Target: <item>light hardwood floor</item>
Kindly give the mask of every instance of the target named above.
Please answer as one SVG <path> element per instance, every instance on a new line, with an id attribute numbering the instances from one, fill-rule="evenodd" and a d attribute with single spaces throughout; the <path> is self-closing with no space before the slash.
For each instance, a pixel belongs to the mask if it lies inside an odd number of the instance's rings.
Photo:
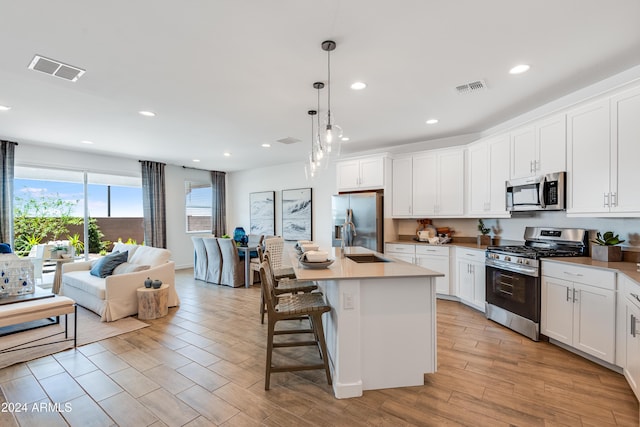
<path id="1" fill-rule="evenodd" d="M 190 270 L 178 272 L 176 279 L 182 305 L 144 329 L 36 360 L 0 370 L 0 383 L 7 402 L 28 404 L 30 410 L 34 402 L 70 403 L 70 412 L 32 411 L 14 413 L 20 426 L 54 426 L 67 424 L 81 426 L 183 426 L 258 426 L 356 426 L 457 425 L 480 426 L 600 426 L 613 425 L 638 426 L 639 404 L 622 376 L 547 343 L 535 343 L 485 319 L 481 313 L 454 302 L 438 300 L 438 373 L 425 376 L 425 386 L 364 392 L 364 397 L 344 400 L 335 399 L 321 371 L 272 374 L 271 391 L 264 391 L 264 362 L 266 326 L 259 323 L 259 288 L 227 288 L 194 281 Z M 282 357 L 315 358 L 315 352 L 297 353 L 299 349 L 285 349 Z M 16 425 L 11 414 L 0 412 L 0 426 Z M 402 331 L 409 339 L 416 339 L 420 332 L 420 324 L 412 331 Z"/>

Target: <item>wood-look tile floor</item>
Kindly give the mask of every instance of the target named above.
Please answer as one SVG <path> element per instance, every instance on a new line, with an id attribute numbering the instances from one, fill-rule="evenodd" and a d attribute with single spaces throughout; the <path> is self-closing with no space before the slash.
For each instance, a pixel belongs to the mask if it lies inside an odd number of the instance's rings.
<path id="1" fill-rule="evenodd" d="M 335 399 L 321 371 L 272 374 L 271 391 L 264 391 L 264 362 L 266 326 L 259 323 L 259 288 L 227 288 L 194 281 L 190 270 L 177 272 L 176 281 L 182 305 L 144 329 L 0 370 L 0 385 L 7 402 L 25 404 L 29 410 L 25 412 L 0 412 L 0 425 L 41 426 L 73 425 L 78 426 L 258 426 L 410 426 L 466 425 L 471 426 L 602 426 L 611 425 L 638 426 L 638 402 L 622 376 L 547 343 L 535 343 L 485 319 L 481 313 L 455 302 L 438 300 L 438 373 L 425 376 L 425 386 L 364 392 L 363 397 L 344 400 Z M 415 330 L 398 331 L 413 340 L 420 333 L 420 325 L 415 325 Z M 282 358 L 298 356 L 297 350 L 286 349 Z M 61 412 L 54 412 L 49 405 L 59 403 Z M 317 357 L 312 350 L 300 358 Z"/>

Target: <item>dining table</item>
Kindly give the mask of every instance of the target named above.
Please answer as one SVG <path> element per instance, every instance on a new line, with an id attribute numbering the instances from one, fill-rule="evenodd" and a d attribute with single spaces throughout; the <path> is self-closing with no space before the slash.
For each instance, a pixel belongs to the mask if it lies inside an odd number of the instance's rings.
<path id="1" fill-rule="evenodd" d="M 250 264 L 251 252 L 257 252 L 257 245 L 243 245 L 241 246 L 237 246 L 238 252 L 242 252 L 244 255 L 244 267 L 245 287 L 249 289 L 252 285 L 252 277 L 250 269 Z"/>

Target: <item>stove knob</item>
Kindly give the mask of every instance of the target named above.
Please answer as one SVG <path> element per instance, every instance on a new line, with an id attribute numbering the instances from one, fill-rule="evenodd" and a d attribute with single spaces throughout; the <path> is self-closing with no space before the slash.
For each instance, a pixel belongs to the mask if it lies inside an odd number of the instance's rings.
<path id="1" fill-rule="evenodd" d="M 509 256 L 505 256 L 504 260 L 507 261 L 511 261 L 511 257 Z"/>

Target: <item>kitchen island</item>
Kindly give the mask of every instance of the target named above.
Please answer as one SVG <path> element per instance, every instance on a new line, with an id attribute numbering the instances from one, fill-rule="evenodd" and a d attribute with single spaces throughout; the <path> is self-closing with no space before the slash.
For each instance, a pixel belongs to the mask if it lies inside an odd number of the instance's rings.
<path id="1" fill-rule="evenodd" d="M 364 390 L 423 385 L 425 373 L 433 373 L 436 369 L 436 315 L 435 278 L 442 274 L 359 247 L 345 248 L 345 258 L 341 257 L 340 248 L 333 248 L 330 257 L 336 261 L 327 269 L 306 269 L 298 262 L 295 254 L 291 253 L 291 263 L 299 280 L 315 280 L 333 309 L 324 318 L 324 328 L 332 372 L 334 394 L 338 398 L 347 398 L 361 396 Z M 355 262 L 347 256 L 371 254 L 388 262 Z"/>

